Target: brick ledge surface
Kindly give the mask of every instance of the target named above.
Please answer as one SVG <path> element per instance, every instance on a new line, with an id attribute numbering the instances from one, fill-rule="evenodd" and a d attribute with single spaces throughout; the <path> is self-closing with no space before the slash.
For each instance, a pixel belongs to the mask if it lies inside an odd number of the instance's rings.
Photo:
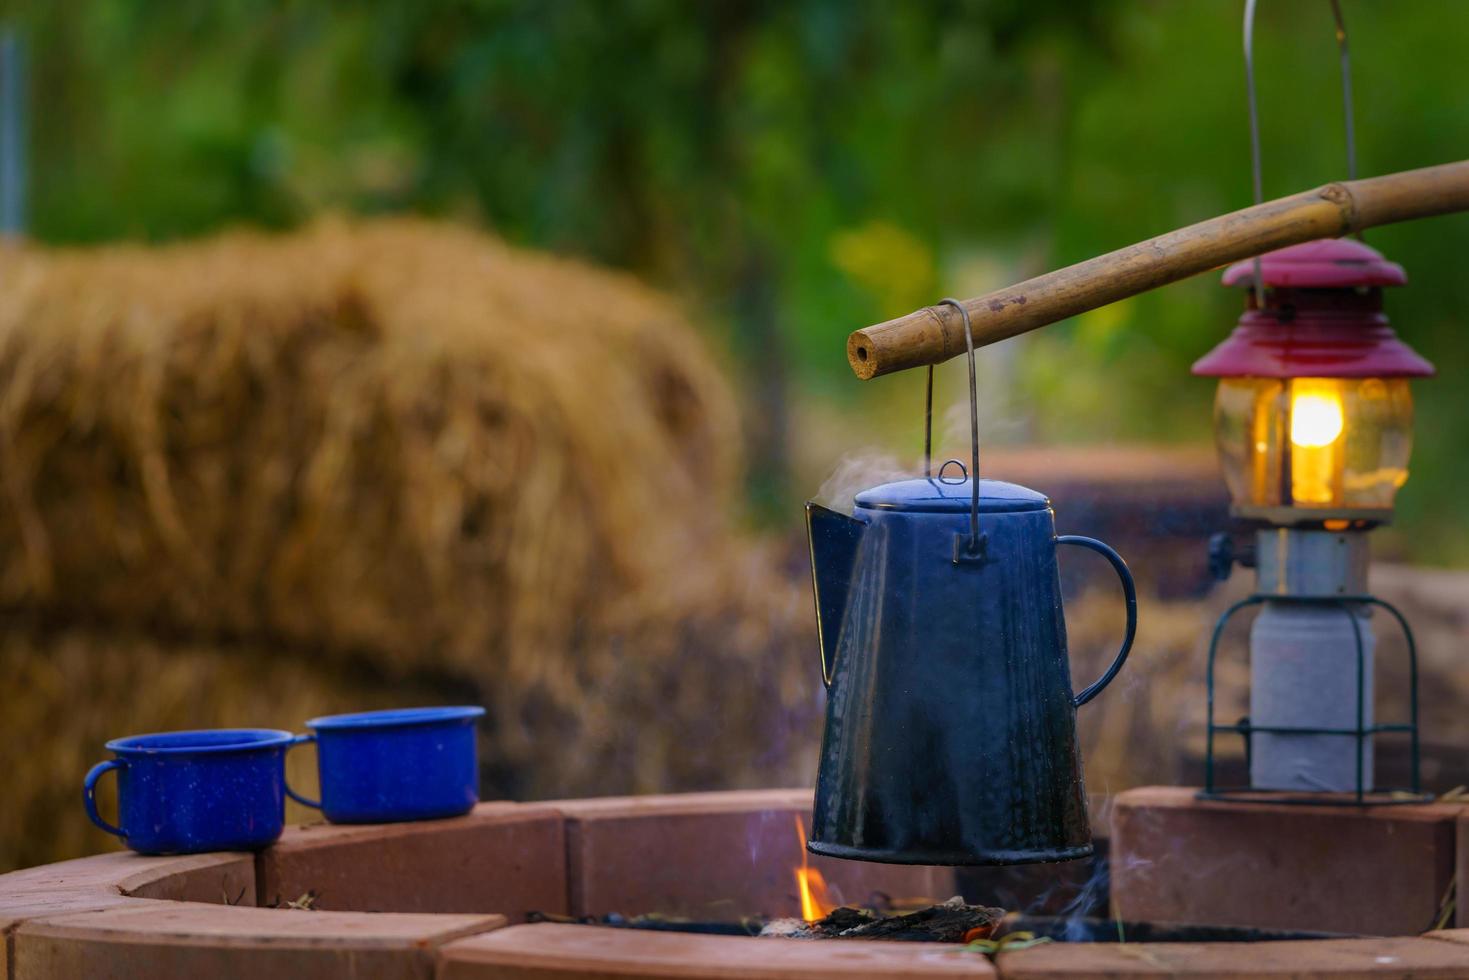
<path id="1" fill-rule="evenodd" d="M 98 975 L 126 978 L 183 976 L 417 978 L 624 976 L 763 978 L 777 976 L 863 980 L 877 976 L 1132 977 L 1175 975 L 1206 977 L 1469 977 L 1469 930 L 1450 930 L 1420 937 L 1251 944 L 1051 945 L 988 959 L 948 947 L 819 943 L 609 930 L 548 924 L 517 926 L 494 914 L 339 911 L 309 912 L 249 907 L 266 897 L 255 890 L 260 862 L 264 855 L 230 854 L 154 857 L 117 853 L 0 875 L 0 930 L 6 943 L 0 976 L 12 980 Z M 489 803 L 462 819 L 385 827 L 320 827 L 289 832 L 281 850 L 328 852 L 360 864 L 378 847 L 407 847 L 417 839 L 493 840 L 490 829 L 524 822 L 539 835 L 527 839 L 567 855 L 571 834 L 607 835 L 601 849 L 674 827 L 697 841 L 697 821 L 706 817 L 729 827 L 761 826 L 764 814 L 786 834 L 783 822 L 809 804 L 809 790 L 782 790 L 529 804 Z M 1181 806 L 1193 791 L 1167 789 L 1128 794 L 1165 810 Z M 557 893 L 566 894 L 578 869 L 548 860 Z M 1405 822 L 1435 828 L 1441 816 L 1424 807 Z"/>

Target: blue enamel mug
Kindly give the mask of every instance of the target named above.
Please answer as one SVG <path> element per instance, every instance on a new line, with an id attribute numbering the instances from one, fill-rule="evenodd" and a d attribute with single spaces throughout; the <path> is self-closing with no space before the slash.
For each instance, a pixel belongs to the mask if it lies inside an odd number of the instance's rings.
<path id="1" fill-rule="evenodd" d="M 280 836 L 284 821 L 284 754 L 296 737 L 285 731 L 262 729 L 220 729 L 139 735 L 110 741 L 105 745 L 116 757 L 93 766 L 84 779 L 83 799 L 87 814 L 98 827 L 121 838 L 130 849 L 145 853 L 190 853 L 223 850 L 250 850 L 268 845 Z M 95 796 L 97 782 L 108 770 L 117 770 L 119 827 L 104 821 L 97 811 Z"/>
<path id="2" fill-rule="evenodd" d="M 313 718 L 306 723 L 312 734 L 300 738 L 317 744 L 321 801 L 306 799 L 287 787 L 286 792 L 299 803 L 319 809 L 332 823 L 383 823 L 449 817 L 467 813 L 478 801 L 479 779 L 476 745 L 476 723 L 486 710 L 478 705 L 384 710 Z"/>

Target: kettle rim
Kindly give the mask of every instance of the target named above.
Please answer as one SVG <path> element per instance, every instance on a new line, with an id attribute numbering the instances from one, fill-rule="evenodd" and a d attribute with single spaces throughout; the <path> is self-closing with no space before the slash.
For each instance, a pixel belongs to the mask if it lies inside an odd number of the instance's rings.
<path id="1" fill-rule="evenodd" d="M 854 508 L 867 511 L 947 513 L 968 513 L 973 506 L 971 478 L 949 481 L 937 475 L 890 482 L 859 491 L 854 498 Z M 1044 494 L 1019 484 L 999 480 L 979 479 L 979 513 L 984 514 L 1028 512 L 1045 510 L 1051 507 L 1051 500 Z"/>

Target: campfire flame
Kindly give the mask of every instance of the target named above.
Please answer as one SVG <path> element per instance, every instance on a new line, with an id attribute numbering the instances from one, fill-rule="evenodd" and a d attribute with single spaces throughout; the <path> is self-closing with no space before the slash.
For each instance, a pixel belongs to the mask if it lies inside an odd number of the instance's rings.
<path id="1" fill-rule="evenodd" d="M 826 882 L 819 870 L 809 867 L 806 845 L 807 836 L 803 821 L 797 814 L 795 818 L 801 855 L 801 865 L 794 870 L 801 903 L 801 914 L 804 921 L 814 922 L 825 918 L 835 907 L 831 900 Z"/>

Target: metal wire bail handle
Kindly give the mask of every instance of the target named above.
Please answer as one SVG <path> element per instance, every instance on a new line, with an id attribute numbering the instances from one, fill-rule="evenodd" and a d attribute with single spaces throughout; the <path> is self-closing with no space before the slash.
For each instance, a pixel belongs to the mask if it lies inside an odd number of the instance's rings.
<path id="1" fill-rule="evenodd" d="M 966 342 L 969 384 L 971 443 L 971 462 L 966 474 L 971 483 L 970 527 L 968 535 L 959 534 L 955 537 L 953 559 L 955 563 L 985 561 L 987 538 L 979 529 L 979 437 L 975 354 L 970 317 L 962 304 L 954 298 L 944 298 L 936 306 L 950 306 L 958 311 L 963 321 Z M 925 477 L 931 477 L 933 369 L 930 365 L 926 393 L 925 434 Z M 962 462 L 950 459 L 940 471 L 940 477 L 950 463 L 958 463 L 963 470 Z"/>
<path id="2" fill-rule="evenodd" d="M 1254 66 L 1253 38 L 1255 15 L 1258 0 L 1246 0 L 1243 27 L 1243 47 L 1250 140 L 1252 183 L 1254 202 L 1258 206 L 1263 200 L 1261 149 Z M 1335 27 L 1335 38 L 1338 46 L 1343 106 L 1348 180 L 1355 180 L 1357 175 L 1355 132 L 1348 35 L 1339 0 L 1329 0 Z M 1252 260 L 1253 284 L 1257 309 L 1264 309 L 1264 287 L 1261 271 L 1261 258 L 1257 255 Z"/>

